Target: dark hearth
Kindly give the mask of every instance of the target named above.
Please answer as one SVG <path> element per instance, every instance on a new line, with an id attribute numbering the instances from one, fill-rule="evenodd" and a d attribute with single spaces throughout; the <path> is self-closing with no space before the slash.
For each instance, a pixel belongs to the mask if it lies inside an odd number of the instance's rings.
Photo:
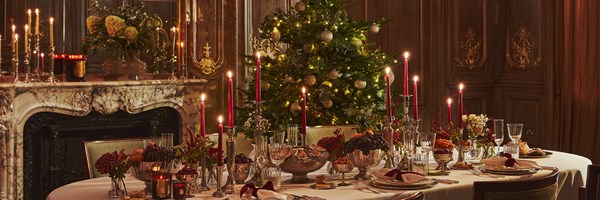
<path id="1" fill-rule="evenodd" d="M 35 114 L 27 120 L 24 129 L 24 193 L 26 200 L 44 199 L 54 189 L 63 185 L 89 178 L 86 168 L 83 141 L 138 137 L 157 136 L 167 132 L 174 133 L 174 144 L 180 144 L 179 128 L 180 120 L 178 112 L 172 108 L 163 107 L 137 114 L 130 114 L 123 111 L 119 111 L 111 115 L 105 115 L 95 112 L 81 117 L 45 112 Z"/>

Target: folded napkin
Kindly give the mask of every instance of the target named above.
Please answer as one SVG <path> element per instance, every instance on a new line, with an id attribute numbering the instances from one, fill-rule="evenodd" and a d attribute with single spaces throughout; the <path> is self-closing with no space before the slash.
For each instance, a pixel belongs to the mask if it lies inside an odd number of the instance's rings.
<path id="1" fill-rule="evenodd" d="M 284 200 L 286 199 L 286 195 L 281 194 L 274 191 L 261 189 L 257 191 L 257 198 L 261 200 Z"/>
<path id="2" fill-rule="evenodd" d="M 379 179 L 388 180 L 394 180 L 406 183 L 413 183 L 421 181 L 425 179 L 424 175 L 419 173 L 407 171 L 408 172 L 403 172 L 399 169 L 391 169 L 393 170 L 386 169 L 382 169 L 377 172 L 374 172 L 373 175 Z"/>
<path id="3" fill-rule="evenodd" d="M 261 188 L 257 188 L 253 183 L 248 183 L 243 186 L 240 190 L 240 197 L 242 197 L 246 192 L 252 190 L 251 195 L 259 199 L 280 199 L 275 197 L 277 196 L 273 194 L 271 194 L 267 191 L 274 193 L 274 186 L 272 182 L 271 181 L 267 181 Z M 265 198 L 260 198 L 259 194 L 262 192 Z M 268 198 L 271 197 L 273 198 Z"/>
<path id="4" fill-rule="evenodd" d="M 490 158 L 481 160 L 481 161 L 484 165 L 488 167 L 499 168 L 511 167 L 516 168 L 539 168 L 539 165 L 535 162 L 536 161 L 515 159 L 506 157 L 493 157 L 495 158 Z"/>

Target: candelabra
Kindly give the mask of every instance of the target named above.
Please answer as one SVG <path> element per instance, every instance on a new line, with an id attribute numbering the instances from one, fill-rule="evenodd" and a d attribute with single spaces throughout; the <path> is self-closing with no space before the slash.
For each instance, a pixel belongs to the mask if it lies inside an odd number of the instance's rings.
<path id="1" fill-rule="evenodd" d="M 463 162 L 462 163 L 466 162 L 465 161 L 464 159 L 464 155 L 463 148 L 464 148 L 463 143 L 464 138 L 465 138 L 463 134 L 463 128 L 459 128 L 458 131 L 458 154 L 457 163 Z M 459 120 L 461 120 L 460 118 Z"/>
<path id="2" fill-rule="evenodd" d="M 216 168 L 217 171 L 216 190 L 212 195 L 212 197 L 215 197 L 220 198 L 224 197 L 224 194 L 222 190 L 221 189 L 222 176 L 223 170 L 223 166 L 221 165 L 217 165 Z"/>
<path id="3" fill-rule="evenodd" d="M 385 132 L 387 133 L 388 147 L 384 168 L 392 169 L 397 167 L 396 166 L 395 160 L 396 146 L 394 140 L 394 130 L 392 126 L 393 122 L 394 122 L 395 118 L 394 116 L 390 116 L 386 117 L 386 123 Z"/>
<path id="4" fill-rule="evenodd" d="M 14 71 L 15 77 L 13 83 L 21 83 L 19 75 L 19 62 L 17 56 L 17 52 L 13 51 L 12 54 L 12 58 L 11 63 L 12 61 L 12 67 Z"/>
<path id="5" fill-rule="evenodd" d="M 25 69 L 25 77 L 23 81 L 25 83 L 29 83 L 33 80 L 31 76 L 30 78 L 31 65 L 30 60 L 30 51 L 28 50 L 29 46 L 28 44 L 31 44 L 31 35 L 33 34 L 24 33 L 29 35 L 29 36 L 27 40 L 26 38 L 25 45 L 28 45 L 25 48 L 25 58 L 23 62 Z"/>
<path id="6" fill-rule="evenodd" d="M 40 73 L 40 34 L 34 34 L 33 36 L 35 37 L 34 50 L 33 55 L 34 53 L 35 59 L 35 63 L 32 73 L 30 70 L 31 76 L 30 82 L 41 82 L 40 76 L 39 71 Z"/>
<path id="7" fill-rule="evenodd" d="M 234 192 L 234 188 L 235 184 L 234 180 L 235 158 L 235 142 L 234 138 L 235 132 L 235 128 L 233 127 L 227 127 L 227 134 L 229 138 L 228 138 L 226 146 L 227 146 L 227 167 L 228 175 L 227 180 L 225 184 L 221 189 L 223 190 L 225 194 L 233 194 Z"/>
<path id="8" fill-rule="evenodd" d="M 267 159 L 265 154 L 266 152 L 266 142 L 263 136 L 263 132 L 261 123 L 262 119 L 261 113 L 262 111 L 261 106 L 261 102 L 256 102 L 255 123 L 255 133 L 254 137 L 255 143 L 255 161 L 252 166 L 253 172 L 252 178 L 248 182 L 254 183 L 257 186 L 263 186 L 263 179 L 261 174 Z"/>
<path id="9" fill-rule="evenodd" d="M 171 73 L 169 78 L 167 79 L 170 80 L 177 80 L 177 78 L 175 74 L 175 70 L 177 62 L 177 57 L 173 51 L 172 56 L 172 57 L 170 61 L 171 65 Z"/>
<path id="10" fill-rule="evenodd" d="M 403 117 L 401 120 L 401 126 L 400 128 L 401 132 L 401 136 L 399 137 L 403 138 L 402 146 L 401 150 L 402 158 L 401 157 L 398 168 L 399 167 L 403 169 L 409 169 L 410 167 L 411 162 L 409 158 L 411 157 L 409 149 L 408 150 L 406 146 L 408 143 L 404 140 L 412 138 L 411 136 L 413 131 L 412 128 L 413 125 L 412 120 L 409 116 L 409 105 L 410 99 L 413 95 L 401 95 L 400 97 L 402 98 L 403 102 Z"/>
<path id="11" fill-rule="evenodd" d="M 186 48 L 188 47 L 184 47 L 182 48 L 181 69 L 181 75 L 179 79 L 182 80 L 187 80 L 188 78 L 188 69 L 186 63 L 186 52 L 187 54 Z"/>
<path id="12" fill-rule="evenodd" d="M 49 77 L 44 81 L 51 83 L 55 83 L 60 81 L 55 77 L 54 71 L 55 69 L 55 64 L 54 55 L 55 47 L 53 46 L 51 46 L 49 56 L 51 61 L 50 66 L 50 70 Z"/>

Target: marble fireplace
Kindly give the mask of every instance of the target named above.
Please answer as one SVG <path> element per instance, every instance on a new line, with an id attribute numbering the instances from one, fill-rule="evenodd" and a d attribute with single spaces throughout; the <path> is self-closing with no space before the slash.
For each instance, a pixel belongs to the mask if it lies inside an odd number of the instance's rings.
<path id="1" fill-rule="evenodd" d="M 29 148 L 24 145 L 25 136 L 25 126 L 30 127 L 31 121 L 39 122 L 48 117 L 57 117 L 66 119 L 92 117 L 105 119 L 109 116 L 127 118 L 134 116 L 152 116 L 161 113 L 172 113 L 168 116 L 179 116 L 175 129 L 179 130 L 193 122 L 199 120 L 199 111 L 198 106 L 200 93 L 203 89 L 204 80 L 194 79 L 187 81 L 150 80 L 140 81 L 86 82 L 42 83 L 0 84 L 0 199 L 24 199 L 27 190 L 24 186 L 24 170 L 25 150 Z M 75 124 L 77 120 L 72 120 Z"/>

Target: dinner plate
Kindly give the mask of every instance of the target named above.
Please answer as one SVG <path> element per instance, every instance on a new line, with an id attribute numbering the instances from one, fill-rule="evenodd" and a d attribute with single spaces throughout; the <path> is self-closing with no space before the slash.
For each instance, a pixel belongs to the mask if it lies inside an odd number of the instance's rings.
<path id="1" fill-rule="evenodd" d="M 550 157 L 553 153 L 548 151 L 544 151 L 545 153 L 546 154 L 542 156 L 540 155 L 519 155 L 519 158 L 545 158 Z"/>
<path id="2" fill-rule="evenodd" d="M 396 179 L 378 179 L 372 180 L 376 183 L 381 185 L 397 187 L 415 187 L 422 186 L 430 184 L 432 184 L 434 181 L 430 179 L 426 178 L 418 182 L 408 183 L 403 182 L 395 180 Z"/>
<path id="3" fill-rule="evenodd" d="M 430 188 L 437 184 L 437 182 L 433 181 L 432 180 L 429 184 L 417 186 L 392 186 L 379 184 L 373 180 L 369 181 L 369 185 L 370 185 L 377 188 L 395 190 L 414 190 L 425 189 Z"/>
<path id="4" fill-rule="evenodd" d="M 480 168 L 480 170 L 485 173 L 489 173 L 503 175 L 524 175 L 536 173 L 539 170 L 535 168 L 488 168 L 484 166 Z"/>

